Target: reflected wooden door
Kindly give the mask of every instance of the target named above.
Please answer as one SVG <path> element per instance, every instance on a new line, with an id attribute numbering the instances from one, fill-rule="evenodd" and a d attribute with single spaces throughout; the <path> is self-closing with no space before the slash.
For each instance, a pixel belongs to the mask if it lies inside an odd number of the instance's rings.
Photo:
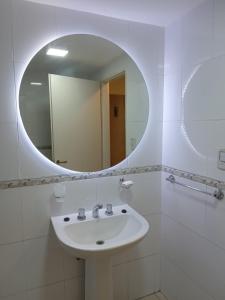
<path id="1" fill-rule="evenodd" d="M 50 97 L 51 109 L 52 144 L 54 161 L 69 169 L 81 171 L 94 171 L 102 169 L 101 148 L 101 118 L 100 95 L 100 89 L 99 82 L 94 81 L 57 75 L 49 74 Z"/>
<path id="2" fill-rule="evenodd" d="M 117 164 L 124 159 L 126 154 L 125 147 L 125 96 L 123 95 L 112 95 L 111 93 L 110 98 L 110 139 L 111 161 L 111 166 Z"/>

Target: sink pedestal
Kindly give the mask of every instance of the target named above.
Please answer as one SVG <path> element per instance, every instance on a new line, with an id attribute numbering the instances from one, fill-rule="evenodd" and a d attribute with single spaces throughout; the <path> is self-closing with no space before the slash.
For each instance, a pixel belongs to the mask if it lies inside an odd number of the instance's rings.
<path id="1" fill-rule="evenodd" d="M 107 256 L 101 255 L 103 256 L 91 256 L 85 260 L 85 300 L 113 300 L 113 296 L 112 273 L 112 269 L 111 258 Z"/>
<path id="2" fill-rule="evenodd" d="M 145 219 L 127 204 L 115 206 L 113 210 L 113 215 L 109 215 L 105 214 L 105 209 L 99 209 L 99 218 L 93 218 L 93 214 L 91 210 L 86 212 L 86 220 L 80 221 L 77 214 L 73 214 L 53 217 L 51 218 L 54 229 L 58 239 L 71 255 L 85 259 L 85 300 L 113 300 L 112 260 L 112 256 L 131 247 L 139 242 L 147 233 L 149 229 L 149 224 Z"/>

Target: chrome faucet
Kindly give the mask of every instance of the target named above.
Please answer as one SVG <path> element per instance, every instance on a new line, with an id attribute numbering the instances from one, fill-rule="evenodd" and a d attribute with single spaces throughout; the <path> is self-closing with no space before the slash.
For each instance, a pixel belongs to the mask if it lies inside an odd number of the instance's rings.
<path id="1" fill-rule="evenodd" d="M 99 218 L 99 209 L 103 208 L 103 205 L 101 204 L 97 204 L 93 207 L 92 214 L 93 218 Z"/>

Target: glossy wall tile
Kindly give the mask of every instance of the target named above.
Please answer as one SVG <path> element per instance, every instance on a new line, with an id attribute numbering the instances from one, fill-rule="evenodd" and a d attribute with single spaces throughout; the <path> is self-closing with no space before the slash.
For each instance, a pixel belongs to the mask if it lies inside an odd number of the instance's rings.
<path id="1" fill-rule="evenodd" d="M 224 171 L 217 169 L 218 150 L 225 148 L 225 142 L 223 138 L 224 116 L 223 83 L 225 44 L 224 18 L 225 19 L 224 1 L 218 0 L 207 0 L 166 29 L 165 62 L 171 72 L 165 76 L 165 86 L 170 87 L 171 77 L 178 82 L 182 81 L 182 92 L 180 97 L 180 86 L 172 83 L 173 90 L 164 96 L 165 106 L 169 108 L 164 120 L 163 149 L 163 163 L 173 167 L 195 173 L 196 172 L 202 176 L 181 175 L 179 181 L 201 189 L 205 191 L 214 192 L 214 187 L 208 185 L 208 178 L 213 178 L 219 182 L 224 180 Z M 192 299 L 205 300 L 221 300 L 225 298 L 224 280 L 220 278 L 225 276 L 223 266 L 225 259 L 224 236 L 222 232 L 224 227 L 224 201 L 218 201 L 212 198 L 182 187 L 174 186 L 165 181 L 166 173 L 162 177 L 162 228 L 161 247 L 162 251 L 161 272 L 161 286 L 162 290 L 169 300 L 188 300 Z M 167 116 L 171 116 L 170 110 L 176 112 L 181 104 L 181 123 L 176 116 L 168 122 Z M 198 179 L 191 182 L 188 177 Z M 165 166 L 163 171 L 170 171 Z M 170 41 L 175 41 L 173 46 Z"/>
<path id="2" fill-rule="evenodd" d="M 161 130 L 157 123 L 162 122 L 162 102 L 161 87 L 163 83 L 163 76 L 158 74 L 158 65 L 163 65 L 164 39 L 164 29 L 153 26 L 141 25 L 126 21 L 121 21 L 106 17 L 38 4 L 22 0 L 1 0 L 0 5 L 0 137 L 0 179 L 1 183 L 0 202 L 0 300 L 52 300 L 62 299 L 66 300 L 83 299 L 84 284 L 83 279 L 84 265 L 83 261 L 78 261 L 65 253 L 56 240 L 50 224 L 50 216 L 75 211 L 81 206 L 90 209 L 98 201 L 105 203 L 110 201 L 114 205 L 129 200 L 130 195 L 120 191 L 119 179 L 123 176 L 129 179 L 131 174 L 135 174 L 136 185 L 135 191 L 130 200 L 140 212 L 145 210 L 153 225 L 154 234 L 151 238 L 154 243 L 155 247 L 149 246 L 149 240 L 136 249 L 130 255 L 129 262 L 122 262 L 125 267 L 138 266 L 140 258 L 139 277 L 146 273 L 145 261 L 154 266 L 156 273 L 149 269 L 149 287 L 159 288 L 159 239 L 158 234 L 160 225 L 159 218 L 160 206 L 158 197 L 151 198 L 147 191 L 148 180 L 153 180 L 152 188 L 160 183 L 160 176 L 156 175 L 161 169 Z M 151 92 L 158 97 L 156 102 L 152 99 L 152 109 L 157 117 L 152 124 L 146 139 L 142 143 L 137 154 L 130 162 L 126 161 L 111 169 L 98 174 L 78 173 L 60 169 L 42 157 L 29 142 L 23 129 L 17 114 L 18 104 L 17 99 L 21 78 L 28 63 L 34 54 L 48 42 L 64 35 L 74 33 L 94 34 L 110 40 L 120 46 L 132 56 L 138 64 L 145 77 L 146 83 L 149 87 L 152 81 Z M 67 189 L 64 201 L 58 203 L 53 196 L 54 185 L 63 181 Z M 157 143 L 146 152 L 145 147 L 149 138 L 154 142 L 157 136 Z M 148 51 L 150 47 L 155 58 L 148 62 Z M 140 203 L 136 199 L 138 190 L 143 190 Z M 136 289 L 134 295 L 144 296 L 141 289 Z M 145 281 L 143 289 L 149 289 Z M 121 283 L 125 286 L 124 277 Z M 148 34 L 149 42 L 145 41 Z M 143 177 L 143 183 L 138 177 Z"/>

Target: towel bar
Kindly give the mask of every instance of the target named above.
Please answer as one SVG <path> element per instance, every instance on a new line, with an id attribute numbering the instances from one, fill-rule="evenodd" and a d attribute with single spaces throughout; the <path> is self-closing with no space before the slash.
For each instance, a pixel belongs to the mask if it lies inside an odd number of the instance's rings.
<path id="1" fill-rule="evenodd" d="M 218 188 L 218 189 L 213 192 L 215 193 L 209 193 L 211 192 L 204 191 L 200 189 L 187 185 L 180 182 L 176 181 L 175 177 L 172 175 L 165 179 L 171 183 L 179 185 L 190 189 L 195 191 L 200 192 L 209 196 L 211 196 L 217 199 L 218 200 L 222 200 L 224 198 L 224 194 L 222 190 Z"/>

